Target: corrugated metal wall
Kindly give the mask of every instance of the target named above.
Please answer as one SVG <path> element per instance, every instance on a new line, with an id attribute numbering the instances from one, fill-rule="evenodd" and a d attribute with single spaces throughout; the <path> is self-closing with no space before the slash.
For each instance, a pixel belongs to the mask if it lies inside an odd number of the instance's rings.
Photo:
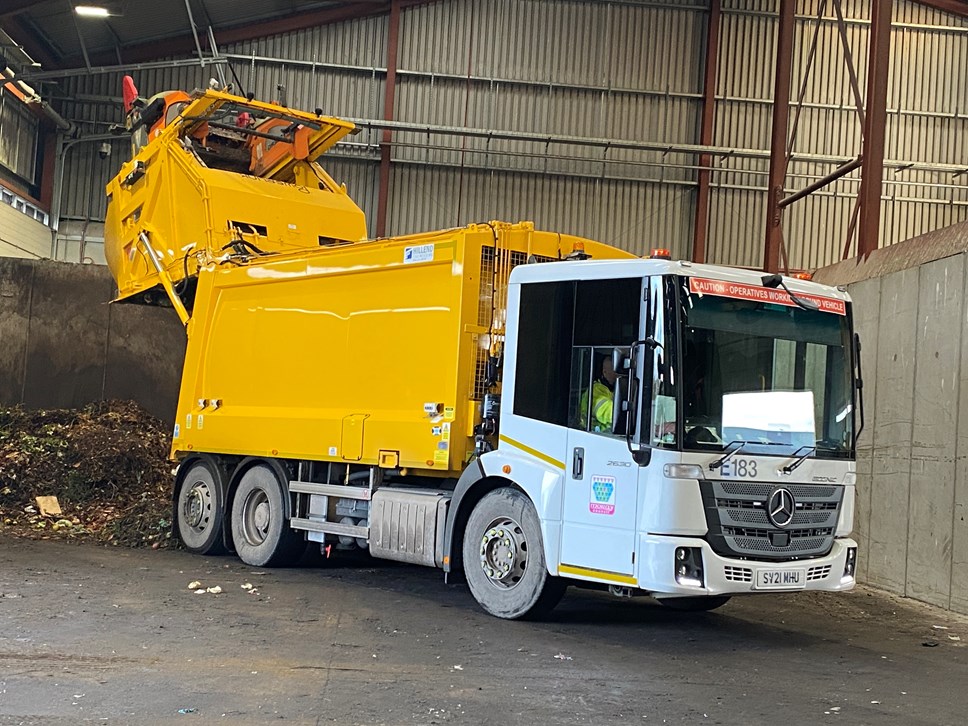
<path id="1" fill-rule="evenodd" d="M 958 142 L 968 131 L 964 110 L 968 96 L 968 21 L 909 2 L 896 2 L 893 16 L 892 61 L 889 84 L 886 158 L 897 161 L 968 166 L 968 156 Z M 774 70 L 770 60 L 775 44 L 777 2 L 770 0 L 725 0 L 714 145 L 768 149 L 771 125 Z M 830 1 L 820 24 L 817 57 L 805 88 L 803 108 L 793 153 L 850 157 L 860 154 L 861 128 L 853 102 L 845 57 Z M 968 178 L 938 171 L 889 171 L 885 174 L 880 245 L 885 246 L 968 218 Z M 755 174 L 714 173 L 712 198 L 709 255 L 711 261 L 750 265 L 761 265 L 765 208 L 765 181 L 769 162 L 754 160 L 743 165 Z M 789 209 L 784 220 L 784 238 L 792 267 L 815 268 L 840 259 L 860 182 L 857 172 Z M 862 91 L 865 95 L 869 24 L 869 1 L 844 1 L 847 36 Z M 818 0 L 799 2 L 793 73 L 793 98 L 799 94 L 817 19 Z M 836 163 L 792 162 L 788 168 L 787 189 L 799 189 L 836 168 Z M 738 72 L 752 61 L 749 72 Z"/>
<path id="2" fill-rule="evenodd" d="M 38 139 L 38 122 L 22 101 L 0 85 L 0 164 L 30 184 L 36 183 L 36 163 Z"/>
<path id="3" fill-rule="evenodd" d="M 387 229 L 393 235 L 490 219 L 534 219 L 538 226 L 591 236 L 638 252 L 661 243 L 681 257 L 690 255 L 696 194 L 696 155 L 675 151 L 675 144 L 698 144 L 707 1 L 444 0 L 402 12 L 394 119 L 433 128 L 394 133 Z M 961 143 L 968 134 L 966 68 L 968 64 L 968 22 L 906 1 L 895 4 L 887 157 L 902 161 L 968 165 Z M 383 16 L 222 47 L 242 87 L 262 98 L 275 98 L 277 84 L 286 85 L 290 104 L 365 121 L 383 119 L 388 19 Z M 768 150 L 769 144 L 777 0 L 724 0 L 714 146 Z M 820 28 L 817 62 L 807 85 L 795 153 L 848 159 L 860 152 L 860 131 L 830 2 Z M 762 260 L 767 160 L 717 156 L 712 181 L 708 254 L 710 261 L 755 266 Z M 905 171 L 887 171 L 881 243 L 889 244 L 968 217 L 968 175 L 955 176 L 949 171 Z M 858 187 L 856 173 L 788 210 L 784 226 L 791 267 L 817 267 L 840 258 Z M 103 188 L 125 150 L 117 142 L 111 160 L 100 160 L 95 144 L 78 144 L 69 153 L 63 215 L 79 220 L 104 218 Z M 380 131 L 366 131 L 338 147 L 327 166 L 366 210 L 372 232 L 376 226 Z M 87 130 L 100 133 L 119 118 L 119 108 L 103 101 L 119 95 L 120 77 L 104 75 L 67 81 L 64 90 L 78 101 L 63 104 L 64 116 L 85 121 Z M 844 0 L 848 39 L 864 90 L 868 31 L 868 0 Z M 136 74 L 142 92 L 203 86 L 214 70 L 181 67 Z M 818 0 L 799 2 L 793 91 L 796 98 L 814 28 Z M 831 161 L 793 161 L 787 185 L 792 191 L 833 169 Z M 670 144 L 671 150 L 618 149 L 602 144 L 576 144 L 569 137 Z M 531 136 L 514 140 L 462 136 L 440 127 L 487 129 Z"/>

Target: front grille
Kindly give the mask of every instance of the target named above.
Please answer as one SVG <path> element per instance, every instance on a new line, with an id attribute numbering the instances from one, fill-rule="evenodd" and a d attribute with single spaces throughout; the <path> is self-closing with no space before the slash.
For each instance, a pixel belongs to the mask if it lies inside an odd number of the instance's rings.
<path id="1" fill-rule="evenodd" d="M 748 568 L 729 566 L 724 566 L 724 576 L 727 581 L 740 582 L 752 582 L 752 570 Z"/>
<path id="2" fill-rule="evenodd" d="M 708 539 L 713 550 L 724 556 L 766 560 L 801 559 L 822 556 L 828 553 L 832 546 L 843 495 L 843 488 L 838 486 L 788 485 L 760 482 L 703 480 L 701 487 L 709 532 Z M 789 490 L 797 503 L 792 521 L 787 527 L 780 529 L 773 526 L 767 517 L 766 504 L 773 491 L 781 487 Z"/>
<path id="3" fill-rule="evenodd" d="M 810 567 L 807 572 L 807 581 L 816 581 L 825 579 L 830 573 L 831 569 L 831 565 L 826 565 L 822 566 Z"/>

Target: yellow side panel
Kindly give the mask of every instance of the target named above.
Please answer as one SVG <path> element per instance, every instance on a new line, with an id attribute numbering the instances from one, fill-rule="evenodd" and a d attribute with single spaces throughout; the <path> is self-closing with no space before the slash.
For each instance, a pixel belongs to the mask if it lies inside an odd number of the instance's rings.
<path id="1" fill-rule="evenodd" d="M 175 442 L 175 450 L 197 450 L 378 463 L 380 450 L 400 451 L 399 466 L 448 470 L 466 455 L 466 438 L 444 439 L 458 415 L 465 416 L 468 366 L 459 367 L 460 346 L 471 338 L 462 331 L 463 266 L 457 254 L 459 233 L 420 245 L 371 243 L 325 254 L 284 259 L 254 266 L 200 274 L 179 412 L 181 440 Z M 434 259 L 404 264 L 406 248 L 428 246 Z M 200 399 L 221 401 L 218 410 L 201 409 Z"/>
<path id="2" fill-rule="evenodd" d="M 598 259 L 631 255 L 588 240 L 533 230 L 530 223 L 487 225 L 261 258 L 246 266 L 210 266 L 200 271 L 185 363 L 173 451 L 176 456 L 192 451 L 384 465 L 390 462 L 409 469 L 454 474 L 462 469 L 473 449 L 473 427 L 480 414 L 480 365 L 506 316 L 492 291 L 507 289 L 494 281 L 530 255 L 551 260 L 571 254 L 579 242 Z M 494 251 L 496 237 L 502 247 Z"/>

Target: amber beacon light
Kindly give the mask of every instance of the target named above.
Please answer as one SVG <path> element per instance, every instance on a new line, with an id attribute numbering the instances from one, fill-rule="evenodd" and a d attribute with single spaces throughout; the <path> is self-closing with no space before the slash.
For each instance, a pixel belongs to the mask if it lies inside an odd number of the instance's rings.
<path id="1" fill-rule="evenodd" d="M 671 254 L 670 250 L 663 248 L 656 248 L 651 251 L 650 255 L 650 259 L 656 259 L 671 260 Z"/>

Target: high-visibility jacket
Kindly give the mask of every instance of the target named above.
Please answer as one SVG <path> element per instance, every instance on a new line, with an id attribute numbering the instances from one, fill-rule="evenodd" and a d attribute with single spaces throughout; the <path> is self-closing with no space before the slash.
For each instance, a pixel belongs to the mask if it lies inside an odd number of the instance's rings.
<path id="1" fill-rule="evenodd" d="M 591 410 L 591 431 L 610 431 L 612 421 L 613 399 L 613 391 L 601 381 L 596 379 L 593 383 L 591 394 L 592 405 Z M 589 391 L 585 391 L 581 399 L 581 416 L 584 424 L 587 415 Z"/>

